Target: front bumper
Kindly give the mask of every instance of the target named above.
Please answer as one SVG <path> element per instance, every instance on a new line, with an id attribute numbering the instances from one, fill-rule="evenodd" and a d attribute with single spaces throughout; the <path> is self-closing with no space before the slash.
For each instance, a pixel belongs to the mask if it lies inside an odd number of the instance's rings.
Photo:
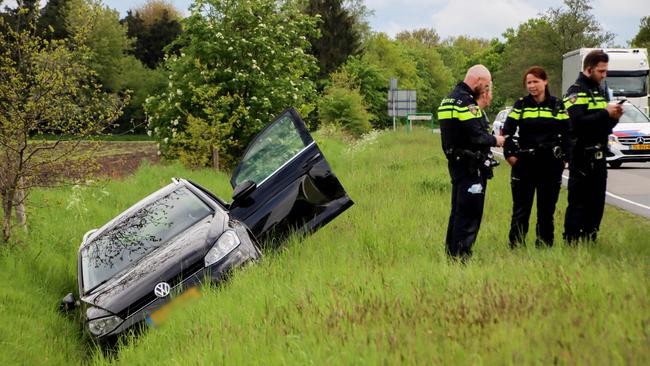
<path id="1" fill-rule="evenodd" d="M 240 236 L 241 243 L 237 247 L 223 258 L 214 264 L 208 267 L 203 267 L 172 287 L 170 294 L 175 294 L 160 298 L 153 296 L 153 299 L 147 302 L 137 310 L 129 313 L 124 317 L 124 321 L 113 330 L 99 337 L 93 337 L 101 341 L 113 339 L 130 328 L 138 324 L 145 322 L 148 316 L 156 311 L 173 299 L 175 295 L 179 295 L 189 288 L 202 286 L 206 282 L 210 282 L 217 283 L 223 281 L 232 270 L 242 266 L 251 261 L 257 260 L 261 257 L 261 253 L 250 237 L 247 234 L 244 238 Z M 86 329 L 88 329 L 86 321 Z"/>
<path id="2" fill-rule="evenodd" d="M 610 143 L 609 148 L 609 152 L 607 153 L 606 160 L 609 162 L 613 161 L 628 162 L 645 162 L 650 161 L 650 150 L 632 150 L 631 146 L 618 143 Z"/>

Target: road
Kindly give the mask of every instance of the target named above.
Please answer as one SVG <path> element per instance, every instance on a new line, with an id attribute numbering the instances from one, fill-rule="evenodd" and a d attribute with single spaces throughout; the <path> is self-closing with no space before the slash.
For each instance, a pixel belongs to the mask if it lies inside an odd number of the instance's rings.
<path id="1" fill-rule="evenodd" d="M 650 218 L 650 162 L 644 163 L 624 163 L 621 168 L 615 169 L 608 169 L 608 177 L 606 197 L 606 202 L 610 204 L 644 217 Z M 568 169 L 563 172 L 563 185 L 567 185 L 569 174 Z M 500 149 L 495 148 L 493 151 L 498 156 L 503 157 Z"/>
<path id="2" fill-rule="evenodd" d="M 618 169 L 608 169 L 607 195 L 606 202 L 631 212 L 645 217 L 650 219 L 650 163 L 624 163 L 622 167 Z M 563 182 L 565 186 L 568 178 L 568 171 L 565 170 Z"/>

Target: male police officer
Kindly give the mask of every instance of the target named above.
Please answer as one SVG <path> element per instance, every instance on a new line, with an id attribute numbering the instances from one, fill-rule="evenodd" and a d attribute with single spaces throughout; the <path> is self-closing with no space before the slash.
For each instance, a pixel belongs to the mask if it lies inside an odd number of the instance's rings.
<path id="1" fill-rule="evenodd" d="M 472 253 L 471 249 L 479 230 L 483 209 L 487 179 L 491 178 L 492 160 L 488 155 L 490 146 L 503 146 L 504 136 L 493 136 L 488 133 L 488 127 L 482 110 L 477 104 L 477 100 L 483 92 L 491 93 L 491 74 L 484 65 L 476 65 L 468 69 L 464 81 L 458 83 L 449 96 L 442 101 L 438 111 L 438 119 L 441 127 L 442 147 L 448 161 L 448 167 L 452 182 L 451 210 L 446 239 L 446 250 L 448 255 L 453 258 L 468 259 Z"/>
<path id="2" fill-rule="evenodd" d="M 622 106 L 617 104 L 608 105 L 608 93 L 599 86 L 607 74 L 608 62 L 608 55 L 601 50 L 593 50 L 585 57 L 582 71 L 574 84 L 567 91 L 564 103 L 570 118 L 570 131 L 573 142 L 569 161 L 570 176 L 568 186 L 568 205 L 565 217 L 563 238 L 569 243 L 574 243 L 580 240 L 596 240 L 604 209 L 607 174 L 605 155 L 607 151 L 608 137 L 623 112 Z"/>

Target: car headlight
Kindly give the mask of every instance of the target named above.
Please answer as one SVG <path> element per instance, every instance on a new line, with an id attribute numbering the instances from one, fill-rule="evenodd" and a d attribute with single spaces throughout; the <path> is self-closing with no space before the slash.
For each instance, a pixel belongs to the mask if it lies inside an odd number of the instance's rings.
<path id="1" fill-rule="evenodd" d="M 217 241 L 214 246 L 210 249 L 204 258 L 205 268 L 217 262 L 223 258 L 228 254 L 234 250 L 240 244 L 240 240 L 234 231 L 230 230 L 226 230 Z"/>
<path id="2" fill-rule="evenodd" d="M 102 318 L 90 320 L 88 323 L 89 330 L 94 336 L 99 337 L 104 335 L 114 330 L 117 326 L 123 322 L 123 320 L 117 316 L 111 316 Z"/>
<path id="3" fill-rule="evenodd" d="M 610 134 L 608 137 L 608 142 L 611 146 L 611 144 L 619 143 L 618 139 L 616 135 Z"/>

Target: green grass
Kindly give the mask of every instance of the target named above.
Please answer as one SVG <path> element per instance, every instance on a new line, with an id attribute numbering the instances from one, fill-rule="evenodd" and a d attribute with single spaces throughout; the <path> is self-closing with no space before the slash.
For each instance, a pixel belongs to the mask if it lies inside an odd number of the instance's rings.
<path id="1" fill-rule="evenodd" d="M 237 272 L 226 285 L 205 289 L 201 300 L 173 313 L 171 319 L 161 328 L 149 330 L 135 339 L 127 339 L 116 355 L 107 357 L 80 335 L 78 322 L 55 312 L 59 299 L 76 286 L 76 251 L 83 232 L 99 225 L 176 176 L 192 178 L 226 199 L 231 194 L 227 176 L 207 171 L 190 171 L 178 166 L 145 166 L 133 177 L 84 189 L 63 188 L 35 191 L 30 200 L 31 232 L 0 255 L 0 364 L 218 364 L 640 364 L 650 363 L 650 221 L 607 206 L 598 242 L 571 248 L 560 244 L 542 251 L 531 246 L 513 251 L 506 246 L 511 204 L 508 167 L 501 165 L 488 185 L 484 219 L 471 262 L 465 266 L 448 262 L 444 254 L 444 239 L 449 210 L 449 179 L 437 136 L 427 129 L 417 129 L 412 133 L 381 133 L 351 145 L 330 135 L 318 135 L 317 140 L 356 205 L 318 232 L 306 238 L 293 238 L 280 250 L 267 253 L 261 262 Z M 559 241 L 567 198 L 563 189 L 556 214 L 556 241 Z"/>

